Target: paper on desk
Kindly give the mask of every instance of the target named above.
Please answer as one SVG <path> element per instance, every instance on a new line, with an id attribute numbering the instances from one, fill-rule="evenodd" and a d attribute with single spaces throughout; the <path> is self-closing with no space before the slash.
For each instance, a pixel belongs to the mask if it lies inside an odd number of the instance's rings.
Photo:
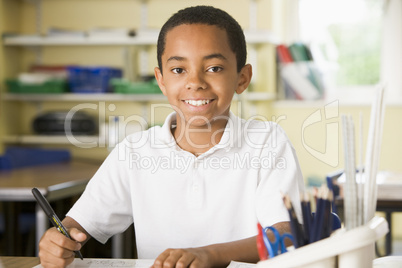
<path id="1" fill-rule="evenodd" d="M 251 268 L 256 266 L 256 264 L 247 263 L 241 262 L 232 261 L 227 268 Z"/>
<path id="2" fill-rule="evenodd" d="M 75 258 L 72 264 L 69 265 L 68 268 L 98 268 L 121 267 L 144 268 L 149 268 L 154 262 L 154 260 L 146 259 L 89 259 L 91 258 L 82 260 L 77 258 Z M 248 268 L 255 267 L 255 264 L 252 264 L 232 261 L 228 267 L 229 268 Z M 32 268 L 43 268 L 40 264 Z"/>
<path id="3" fill-rule="evenodd" d="M 122 267 L 144 268 L 148 268 L 153 265 L 154 260 L 142 259 L 103 259 L 99 258 L 93 259 L 89 258 L 82 260 L 78 258 L 75 258 L 73 262 L 68 266 L 66 267 L 71 268 L 89 268 L 87 267 L 96 268 Z M 35 268 L 41 268 L 44 266 L 39 265 L 34 267 Z"/>

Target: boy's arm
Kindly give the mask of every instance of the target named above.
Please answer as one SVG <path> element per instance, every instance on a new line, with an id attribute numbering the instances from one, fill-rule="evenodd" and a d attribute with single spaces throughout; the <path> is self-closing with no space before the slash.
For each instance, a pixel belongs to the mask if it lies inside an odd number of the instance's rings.
<path id="1" fill-rule="evenodd" d="M 91 237 L 80 224 L 79 224 L 73 219 L 67 216 L 62 222 L 68 231 L 73 241 L 62 234 L 54 227 L 48 229 L 42 237 L 39 243 L 39 256 L 41 264 L 44 268 L 51 267 L 64 267 L 73 262 L 75 255 L 73 251 L 80 250 L 81 248 Z"/>
<path id="2" fill-rule="evenodd" d="M 259 261 L 259 257 L 257 249 L 256 236 L 228 243 L 216 244 L 198 248 L 180 249 L 168 249 L 158 256 L 153 266 L 154 268 L 185 267 L 197 268 L 200 267 L 227 267 L 232 260 L 235 261 L 255 263 Z M 272 225 L 282 234 L 286 232 L 290 234 L 291 230 L 289 222 L 282 222 Z M 267 233 L 270 240 L 274 241 L 275 239 L 271 231 Z"/>

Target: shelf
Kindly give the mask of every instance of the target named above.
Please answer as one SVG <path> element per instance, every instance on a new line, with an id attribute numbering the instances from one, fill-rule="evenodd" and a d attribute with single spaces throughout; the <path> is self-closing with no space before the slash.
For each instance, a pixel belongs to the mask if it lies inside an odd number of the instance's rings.
<path id="1" fill-rule="evenodd" d="M 12 144 L 73 144 L 66 136 L 46 135 L 14 135 L 10 136 L 6 136 L 1 140 L 5 143 Z M 78 141 L 86 144 L 100 141 L 98 136 L 95 136 L 73 135 L 75 136 L 71 138 L 74 141 Z"/>
<path id="2" fill-rule="evenodd" d="M 157 31 L 143 31 L 145 32 L 134 37 L 123 36 L 97 37 L 65 36 L 49 37 L 46 36 L 30 35 L 10 36 L 4 37 L 4 45 L 9 46 L 112 46 L 151 45 L 156 45 L 159 32 Z M 277 40 L 270 31 L 262 30 L 251 30 L 249 31 L 245 31 L 245 35 L 247 43 L 250 44 L 277 43 Z"/>
<path id="3" fill-rule="evenodd" d="M 128 45 L 151 45 L 156 44 L 157 40 L 157 36 L 151 35 L 146 36 L 128 37 L 73 37 L 69 36 L 63 37 L 53 37 L 31 36 L 20 36 L 6 37 L 4 40 L 4 44 L 7 46 L 71 46 L 75 45 L 80 46 L 92 46 L 96 45 L 100 46 L 117 45 L 121 46 Z"/>
<path id="4" fill-rule="evenodd" d="M 136 102 L 167 101 L 167 97 L 162 94 L 129 94 L 107 93 L 81 94 L 75 93 L 53 94 L 33 94 L 11 93 L 7 93 L 3 95 L 3 99 L 9 101 L 37 102 L 45 102 L 49 101 L 68 102 L 96 101 L 103 101 Z M 235 95 L 234 100 L 242 99 L 250 101 L 265 101 L 274 99 L 274 94 L 269 93 L 265 92 L 248 92 L 241 95 Z"/>
<path id="5" fill-rule="evenodd" d="M 106 93 L 83 94 L 75 93 L 53 94 L 32 94 L 12 93 L 8 93 L 3 95 L 4 100 L 13 101 L 35 102 L 58 101 L 66 102 L 73 101 L 71 102 L 92 101 L 119 101 L 123 102 L 132 101 L 140 102 L 163 101 L 167 101 L 167 97 L 162 94 L 128 94 Z"/>
<path id="6" fill-rule="evenodd" d="M 248 101 L 268 101 L 275 100 L 275 94 L 267 92 L 246 92 L 248 93 L 243 93 L 244 95 L 244 99 L 246 99 Z"/>
<path id="7" fill-rule="evenodd" d="M 65 94 L 3 94 L 4 100 L 13 101 L 35 102 L 52 101 L 130 101 L 144 102 L 157 101 L 167 101 L 167 98 L 161 94 L 141 94 L 136 95 L 132 94 L 116 94 L 112 93 L 98 94 L 81 94 L 67 93 Z M 100 137 L 98 136 L 75 135 L 69 139 L 65 136 L 61 135 L 12 135 L 3 137 L 2 142 L 6 144 L 62 144 L 66 145 L 78 142 L 85 146 L 99 142 Z M 274 100 L 274 94 L 263 92 L 250 92 L 240 95 L 235 95 L 233 100 L 260 101 L 265 101 Z"/>
<path id="8" fill-rule="evenodd" d="M 274 103 L 273 107 L 276 108 L 302 108 L 319 108 L 323 107 L 328 104 L 332 102 L 330 100 L 330 102 L 323 100 L 276 100 Z"/>
<path id="9" fill-rule="evenodd" d="M 308 100 L 310 101 L 302 100 L 277 100 L 273 103 L 273 107 L 280 109 L 284 108 L 297 109 L 322 108 L 334 102 L 338 102 L 339 107 L 365 107 L 369 108 L 373 105 L 371 100 L 367 100 L 351 99 L 346 100 L 342 99 L 325 99 L 321 100 Z M 399 108 L 402 107 L 402 102 L 398 100 L 385 100 L 386 107 L 395 107 Z"/>

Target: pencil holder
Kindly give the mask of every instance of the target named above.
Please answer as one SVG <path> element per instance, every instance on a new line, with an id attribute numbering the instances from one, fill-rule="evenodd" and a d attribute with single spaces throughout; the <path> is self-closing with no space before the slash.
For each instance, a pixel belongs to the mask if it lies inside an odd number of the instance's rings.
<path id="1" fill-rule="evenodd" d="M 380 217 L 375 217 L 365 225 L 349 230 L 341 229 L 333 233 L 330 237 L 285 253 L 271 259 L 261 261 L 257 264 L 257 268 L 277 268 L 290 267 L 299 268 L 297 267 L 310 268 L 362 268 L 371 267 L 375 256 L 375 242 L 382 237 L 389 231 L 388 224 L 384 218 Z"/>

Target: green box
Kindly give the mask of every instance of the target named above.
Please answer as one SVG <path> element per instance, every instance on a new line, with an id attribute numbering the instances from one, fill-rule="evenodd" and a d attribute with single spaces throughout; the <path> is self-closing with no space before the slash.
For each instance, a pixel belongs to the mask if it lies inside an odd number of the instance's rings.
<path id="1" fill-rule="evenodd" d="M 57 79 L 53 80 L 50 80 L 40 84 L 33 84 L 23 83 L 21 82 L 17 79 L 9 79 L 5 81 L 8 88 L 8 92 L 13 93 L 25 93 L 29 94 L 34 93 L 34 94 L 39 93 L 43 94 L 44 93 L 63 93 L 67 91 L 68 89 L 67 82 L 64 80 Z"/>
<path id="2" fill-rule="evenodd" d="M 131 82 L 127 80 L 123 79 L 115 78 L 116 79 L 111 79 L 110 84 L 111 84 L 113 88 L 115 93 L 130 94 L 160 94 L 162 93 L 155 79 L 145 82 Z"/>

